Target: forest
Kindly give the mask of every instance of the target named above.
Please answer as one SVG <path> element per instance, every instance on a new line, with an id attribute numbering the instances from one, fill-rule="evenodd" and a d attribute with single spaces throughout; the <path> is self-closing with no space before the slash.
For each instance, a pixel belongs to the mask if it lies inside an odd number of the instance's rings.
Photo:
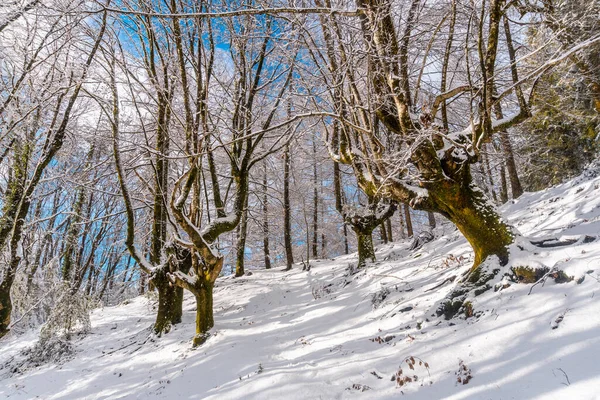
<path id="1" fill-rule="evenodd" d="M 2 361 L 0 381 L 48 364 L 62 365 L 76 357 L 78 345 L 92 342 L 101 310 L 146 301 L 132 312 L 145 314 L 140 348 L 177 337 L 194 357 L 218 356 L 219 332 L 227 331 L 226 304 L 265 297 L 267 288 L 323 303 L 355 293 L 343 309 L 355 317 L 362 298 L 372 296 L 372 304 L 360 312 L 364 319 L 404 291 L 398 259 L 417 263 L 413 293 L 435 297 L 409 325 L 465 323 L 467 327 L 492 312 L 483 300 L 511 290 L 525 311 L 534 313 L 536 291 L 585 286 L 578 270 L 558 260 L 586 259 L 581 276 L 593 276 L 600 227 L 590 202 L 599 195 L 582 185 L 583 198 L 559 188 L 597 177 L 600 134 L 600 0 L 8 0 L 0 4 L 0 350 L 33 336 L 31 349 Z M 58 393 L 58 389 L 41 398 L 149 398 L 139 390 L 122 397 L 91 390 L 85 393 Z M 431 375 L 435 366 L 404 351 L 395 364 Z M 282 398 L 298 388 L 274 393 L 224 392 L 214 398 Z M 392 398 L 394 392 L 376 394 L 371 385 L 351 382 L 342 397 L 369 390 L 371 398 Z M 398 391 L 423 379 L 398 370 L 390 387 Z M 361 279 L 385 278 L 395 290 L 361 287 Z M 371 342 L 388 342 L 399 336 L 399 323 L 379 334 Z M 542 221 L 576 205 L 582 209 L 567 215 L 545 230 Z M 461 386 L 475 377 L 462 358 L 457 379 Z M 325 389 L 292 398 L 339 398 Z M 331 282 L 312 282 L 332 264 Z M 444 276 L 428 268 L 435 266 L 457 270 Z M 458 398 L 502 398 L 473 393 Z M 575 305 L 564 305 L 559 324 Z M 169 394 L 163 398 L 192 398 L 192 394 Z M 444 247 L 458 239 L 461 251 Z M 240 355 L 234 370 L 249 360 Z M 441 392 L 423 398 L 450 398 Z M 247 326 L 234 328 L 242 338 Z M 418 309 L 415 296 L 407 308 Z M 313 342 L 295 337 L 306 347 Z"/>

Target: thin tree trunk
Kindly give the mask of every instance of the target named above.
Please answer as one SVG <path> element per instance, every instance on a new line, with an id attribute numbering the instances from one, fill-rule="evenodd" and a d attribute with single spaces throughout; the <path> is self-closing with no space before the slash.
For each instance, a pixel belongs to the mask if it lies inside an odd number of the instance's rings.
<path id="1" fill-rule="evenodd" d="M 347 226 L 344 222 L 343 226 L 344 242 L 344 254 L 348 255 L 349 253 L 349 248 L 348 235 Z"/>
<path id="2" fill-rule="evenodd" d="M 290 270 L 294 262 L 293 255 L 291 233 L 291 217 L 290 192 L 290 163 L 289 144 L 286 144 L 284 152 L 284 207 L 284 238 L 286 258 L 286 270 Z"/>
<path id="3" fill-rule="evenodd" d="M 268 185 L 267 166 L 266 159 L 263 163 L 263 183 L 262 187 L 263 191 L 262 212 L 263 210 L 263 245 L 265 268 L 270 270 L 271 266 L 271 261 L 269 245 L 269 229 L 268 206 Z"/>
<path id="4" fill-rule="evenodd" d="M 387 219 L 385 223 L 386 225 L 388 240 L 391 242 L 393 242 L 393 234 L 392 230 L 391 217 Z"/>
<path id="5" fill-rule="evenodd" d="M 506 167 L 510 183 L 512 198 L 516 199 L 522 195 L 523 191 L 518 174 L 513 151 L 509 136 L 507 132 L 500 132 L 500 139 L 506 163 Z"/>
<path id="6" fill-rule="evenodd" d="M 494 202 L 497 204 L 498 200 L 495 187 L 495 183 L 493 177 L 492 170 L 490 166 L 489 158 L 489 154 L 487 152 L 485 153 L 482 152 L 481 154 L 483 166 L 484 168 L 484 176 L 487 176 L 488 180 L 488 181 Z M 487 145 L 485 145 L 483 150 L 487 150 Z"/>
<path id="7" fill-rule="evenodd" d="M 381 238 L 383 244 L 387 244 L 388 242 L 387 232 L 386 230 L 385 221 L 381 221 L 383 222 L 379 225 L 380 230 Z"/>
<path id="8" fill-rule="evenodd" d="M 109 258 L 109 264 L 106 270 L 105 276 L 104 276 L 101 289 L 97 297 L 98 299 L 102 299 L 108 287 L 114 276 L 114 273 L 119 262 L 119 258 L 117 256 L 114 250 Z"/>
<path id="9" fill-rule="evenodd" d="M 235 277 L 239 277 L 243 276 L 245 272 L 244 268 L 245 260 L 245 254 L 247 231 L 248 216 L 247 203 L 246 199 L 246 204 L 244 210 L 242 214 L 240 223 L 237 230 L 238 234 L 236 252 L 236 262 Z"/>
<path id="10" fill-rule="evenodd" d="M 144 271 L 140 270 L 139 287 L 139 295 L 144 295 L 146 291 L 147 279 L 147 275 Z"/>
<path id="11" fill-rule="evenodd" d="M 518 175 L 512 147 L 508 133 L 505 131 L 500 131 L 500 139 L 506 162 L 506 166 L 511 184 L 512 198 L 515 199 L 519 197 L 524 193 Z M 512 79 L 515 85 L 519 80 L 519 77 L 516 65 L 516 51 L 513 42 L 508 18 L 505 14 L 503 22 L 510 62 Z M 524 97 L 521 86 L 517 85 L 515 91 L 521 109 L 528 107 Z M 501 102 L 497 102 L 495 109 L 496 117 L 500 119 L 503 117 Z"/>
<path id="12" fill-rule="evenodd" d="M 436 223 L 435 215 L 433 212 L 429 211 L 428 214 L 428 219 L 429 225 L 431 229 L 435 229 L 437 224 Z"/>
<path id="13" fill-rule="evenodd" d="M 81 186 L 78 191 L 71 211 L 70 221 L 65 241 L 65 247 L 63 255 L 62 276 L 63 281 L 68 282 L 72 282 L 74 278 L 72 275 L 74 262 L 73 255 L 80 235 L 81 229 L 80 223 L 82 218 L 82 210 L 86 195 L 84 186 Z"/>
<path id="14" fill-rule="evenodd" d="M 448 37 L 446 44 L 446 48 L 444 54 L 444 59 L 442 65 L 442 69 L 440 87 L 440 93 L 445 93 L 447 90 L 447 79 L 448 67 L 452 48 L 456 18 L 456 0 L 452 0 L 452 4 Z M 441 107 L 442 123 L 445 130 L 448 131 L 449 129 L 446 100 L 443 100 Z"/>
<path id="15" fill-rule="evenodd" d="M 500 166 L 500 177 L 501 183 L 500 200 L 502 204 L 504 204 L 509 201 L 508 200 L 508 186 L 506 176 L 506 169 L 504 164 L 503 162 Z"/>
<path id="16" fill-rule="evenodd" d="M 403 211 L 401 208 L 398 213 L 399 219 L 399 228 L 400 238 L 402 239 L 406 239 L 405 226 L 405 220 L 404 216 Z"/>
<path id="17" fill-rule="evenodd" d="M 414 235 L 413 231 L 412 218 L 411 220 L 410 210 L 409 206 L 407 204 L 403 204 L 407 233 L 408 238 L 410 238 Z"/>
<path id="18" fill-rule="evenodd" d="M 314 137 L 313 138 L 312 148 L 313 152 L 313 219 L 312 224 L 313 222 L 312 231 L 313 229 L 312 246 L 312 255 L 314 259 L 318 258 L 318 235 L 319 237 L 318 228 L 318 207 L 319 203 L 318 190 L 318 181 L 317 158 L 316 159 L 317 153 L 316 141 Z"/>

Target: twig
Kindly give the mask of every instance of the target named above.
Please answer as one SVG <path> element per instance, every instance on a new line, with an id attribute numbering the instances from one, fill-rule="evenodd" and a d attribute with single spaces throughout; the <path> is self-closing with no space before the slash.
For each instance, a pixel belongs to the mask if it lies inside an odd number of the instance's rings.
<path id="1" fill-rule="evenodd" d="M 553 370 L 553 374 L 555 376 L 557 375 L 554 372 L 556 370 L 557 370 L 561 371 L 565 378 L 567 382 L 568 383 L 561 382 L 562 384 L 566 386 L 570 386 L 570 381 L 568 376 L 565 371 L 561 368 L 557 368 Z"/>
<path id="2" fill-rule="evenodd" d="M 456 275 L 454 275 L 450 277 L 445 279 L 444 281 L 437 285 L 429 289 L 425 290 L 425 292 L 429 292 L 439 288 L 449 282 L 453 282 L 456 278 Z"/>
<path id="3" fill-rule="evenodd" d="M 393 275 L 383 274 L 372 274 L 372 276 L 379 277 L 385 277 L 394 278 L 402 281 L 406 281 L 404 280 L 406 279 L 398 277 Z"/>
<path id="4" fill-rule="evenodd" d="M 555 267 L 554 267 L 550 269 L 550 271 L 545 274 L 545 275 L 532 285 L 528 293 L 529 296 L 531 294 L 534 287 L 540 283 L 544 282 L 545 284 L 545 280 L 552 274 L 558 271 L 559 270 Z"/>

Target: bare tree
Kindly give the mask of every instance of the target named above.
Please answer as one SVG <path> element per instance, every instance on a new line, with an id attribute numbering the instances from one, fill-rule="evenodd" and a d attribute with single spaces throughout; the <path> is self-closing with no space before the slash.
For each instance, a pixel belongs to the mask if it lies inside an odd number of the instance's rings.
<path id="1" fill-rule="evenodd" d="M 71 71 L 66 80 L 67 88 L 54 91 L 55 106 L 49 126 L 45 126 L 43 142 L 34 154 L 36 143 L 32 141 L 33 137 L 15 135 L 10 146 L 13 153 L 12 172 L 3 201 L 3 209 L 0 218 L 0 249 L 9 248 L 10 259 L 0 284 L 0 337 L 5 335 L 9 330 L 12 306 L 10 293 L 21 258 L 19 247 L 22 239 L 25 220 L 29 212 L 33 195 L 46 169 L 63 145 L 73 110 L 87 78 L 88 72 L 103 38 L 106 26 L 107 14 L 104 13 L 98 30 L 94 32 L 94 36 L 81 67 L 80 71 Z M 34 109 L 15 121 L 8 123 L 8 132 L 14 132 L 16 127 L 27 119 L 29 113 L 36 114 Z M 15 86 L 6 100 L 0 114 L 4 120 L 2 113 L 6 110 L 8 100 L 15 97 L 19 86 Z M 81 21 L 76 20 L 70 29 L 82 28 Z M 59 71 L 56 69 L 46 76 L 51 79 L 55 74 L 60 75 Z M 34 65 L 30 64 L 25 73 L 31 73 Z M 57 25 L 50 22 L 54 30 Z M 43 41 L 49 37 L 47 33 L 42 40 Z M 34 56 L 40 56 L 40 50 Z M 77 46 L 74 42 L 69 46 Z M 61 53 L 63 57 L 69 53 Z M 60 57 L 56 62 L 60 64 Z M 22 80 L 16 84 L 21 85 Z"/>

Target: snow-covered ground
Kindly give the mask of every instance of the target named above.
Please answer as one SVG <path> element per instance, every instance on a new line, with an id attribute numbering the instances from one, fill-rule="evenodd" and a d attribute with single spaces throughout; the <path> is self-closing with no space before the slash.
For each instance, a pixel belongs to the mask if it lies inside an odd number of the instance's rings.
<path id="1" fill-rule="evenodd" d="M 437 305 L 453 288 L 472 262 L 472 254 L 463 237 L 449 225 L 439 228 L 438 239 L 415 251 L 408 251 L 409 241 L 378 247 L 378 262 L 355 274 L 349 274 L 348 266 L 356 263 L 355 255 L 314 262 L 311 272 L 263 270 L 241 278 L 219 278 L 215 292 L 215 326 L 212 337 L 200 348 L 192 349 L 190 340 L 194 332 L 194 300 L 186 299 L 184 321 L 160 339 L 148 335 L 154 316 L 154 301 L 142 296 L 122 305 L 94 310 L 90 335 L 73 339 L 77 350 L 75 358 L 61 365 L 45 365 L 16 373 L 1 365 L 13 365 L 20 351 L 35 342 L 35 331 L 19 337 L 9 336 L 0 343 L 0 397 L 14 399 L 341 399 L 346 398 L 379 399 L 395 398 L 429 399 L 600 399 L 600 239 L 584 244 L 584 236 L 600 236 L 600 178 L 587 176 L 538 193 L 525 194 L 519 201 L 502 209 L 503 214 L 526 238 L 580 238 L 579 242 L 564 247 L 513 249 L 511 265 L 557 266 L 576 279 L 563 285 L 550 280 L 537 286 L 518 284 L 497 292 L 490 290 L 472 300 L 477 317 L 448 320 L 434 316 Z"/>

